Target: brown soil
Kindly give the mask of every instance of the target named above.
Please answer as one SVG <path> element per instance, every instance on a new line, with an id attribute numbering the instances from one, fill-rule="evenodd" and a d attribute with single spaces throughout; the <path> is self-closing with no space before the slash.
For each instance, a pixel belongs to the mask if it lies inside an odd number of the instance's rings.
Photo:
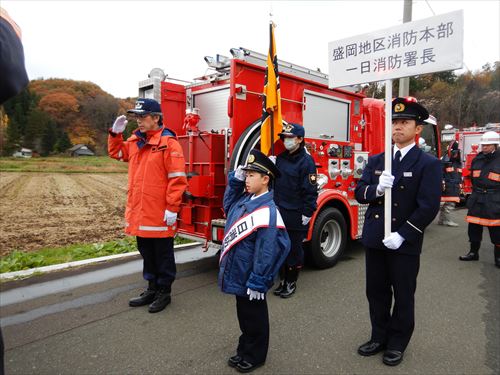
<path id="1" fill-rule="evenodd" d="M 73 174 L 51 173 L 0 173 L 0 256 L 8 255 L 13 249 L 32 251 L 47 247 L 56 247 L 79 243 L 92 243 L 112 240 L 123 236 L 124 213 L 127 185 L 127 174 Z"/>

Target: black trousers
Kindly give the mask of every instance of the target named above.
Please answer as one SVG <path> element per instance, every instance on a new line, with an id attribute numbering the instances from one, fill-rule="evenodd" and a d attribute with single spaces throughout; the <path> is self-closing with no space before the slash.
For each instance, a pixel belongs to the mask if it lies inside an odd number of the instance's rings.
<path id="1" fill-rule="evenodd" d="M 250 301 L 248 297 L 244 297 L 236 296 L 236 303 L 237 315 L 241 332 L 237 349 L 237 354 L 249 363 L 256 364 L 264 363 L 267 357 L 269 342 L 269 322 L 267 300 L 254 300 Z"/>
<path id="2" fill-rule="evenodd" d="M 137 243 L 138 249 L 143 258 L 143 276 L 145 280 L 155 282 L 158 287 L 165 288 L 171 291 L 171 286 L 175 279 L 176 275 L 176 267 L 173 246 L 173 237 L 165 238 L 151 238 L 137 237 Z"/>
<path id="3" fill-rule="evenodd" d="M 395 251 L 382 250 L 369 248 L 366 251 L 366 292 L 368 300 L 372 330 L 371 340 L 378 342 L 386 343 L 388 349 L 398 350 L 403 352 L 406 348 L 413 333 L 415 321 L 414 304 L 414 299 L 420 262 L 420 255 L 413 255 L 399 254 Z M 391 312 L 393 296 L 394 298 L 394 305 Z"/>
<path id="4" fill-rule="evenodd" d="M 307 233 L 306 231 L 286 230 L 290 238 L 291 244 L 291 248 L 290 252 L 286 258 L 285 265 L 289 267 L 294 267 L 301 268 L 304 262 L 304 258 L 303 241 Z"/>
<path id="5" fill-rule="evenodd" d="M 470 242 L 481 242 L 483 233 L 483 226 L 478 224 L 470 223 L 468 225 L 468 234 Z M 488 226 L 491 242 L 495 245 L 500 245 L 500 226 Z"/>

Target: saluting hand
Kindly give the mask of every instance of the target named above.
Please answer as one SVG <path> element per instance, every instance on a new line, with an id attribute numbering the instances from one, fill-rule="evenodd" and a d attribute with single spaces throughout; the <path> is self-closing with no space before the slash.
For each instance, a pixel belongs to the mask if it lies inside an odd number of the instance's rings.
<path id="1" fill-rule="evenodd" d="M 117 117 L 112 127 L 112 132 L 117 134 L 122 133 L 125 129 L 128 122 L 125 115 L 120 115 L 122 116 Z"/>
<path id="2" fill-rule="evenodd" d="M 383 244 L 388 248 L 392 250 L 397 250 L 405 240 L 399 233 L 395 232 L 391 232 L 391 234 L 385 238 L 383 240 Z"/>
<path id="3" fill-rule="evenodd" d="M 243 166 L 239 165 L 235 171 L 234 177 L 239 180 L 242 181 L 244 181 L 246 176 L 245 175 L 245 171 L 243 170 Z"/>

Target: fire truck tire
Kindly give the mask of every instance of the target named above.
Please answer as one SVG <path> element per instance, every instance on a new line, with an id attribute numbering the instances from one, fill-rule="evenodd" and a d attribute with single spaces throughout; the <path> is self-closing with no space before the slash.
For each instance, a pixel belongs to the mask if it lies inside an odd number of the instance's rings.
<path id="1" fill-rule="evenodd" d="M 253 148 L 257 146 L 260 140 L 260 131 L 261 119 L 258 119 L 247 128 L 241 135 L 235 145 L 233 151 L 230 161 L 230 169 L 231 171 L 235 169 L 240 165 L 245 164 L 248 155 Z"/>
<path id="2" fill-rule="evenodd" d="M 314 266 L 322 269 L 332 267 L 336 264 L 346 249 L 348 241 L 347 234 L 347 225 L 344 217 L 338 209 L 331 207 L 327 207 L 321 211 L 315 220 L 312 235 L 310 246 L 310 253 Z"/>

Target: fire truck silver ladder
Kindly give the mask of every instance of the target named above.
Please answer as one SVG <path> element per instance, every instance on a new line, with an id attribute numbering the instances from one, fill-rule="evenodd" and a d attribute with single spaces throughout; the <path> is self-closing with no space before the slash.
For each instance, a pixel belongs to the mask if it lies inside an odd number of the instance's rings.
<path id="1" fill-rule="evenodd" d="M 244 87 L 243 89 L 243 94 L 252 94 L 260 97 L 264 94 L 262 93 L 256 92 L 248 90 L 247 91 Z M 287 102 L 295 103 L 298 104 L 302 105 L 306 104 L 302 101 L 298 101 L 281 97 L 281 100 Z"/>
<path id="2" fill-rule="evenodd" d="M 319 71 L 301 66 L 278 59 L 278 68 L 280 72 L 289 74 L 328 86 L 328 75 Z M 256 52 L 243 47 L 238 48 L 232 48 L 230 51 L 233 57 L 234 58 L 242 60 L 252 64 L 264 67 L 267 65 L 267 55 Z M 354 92 L 359 91 L 359 86 L 349 86 L 347 87 L 342 87 L 343 90 Z"/>

